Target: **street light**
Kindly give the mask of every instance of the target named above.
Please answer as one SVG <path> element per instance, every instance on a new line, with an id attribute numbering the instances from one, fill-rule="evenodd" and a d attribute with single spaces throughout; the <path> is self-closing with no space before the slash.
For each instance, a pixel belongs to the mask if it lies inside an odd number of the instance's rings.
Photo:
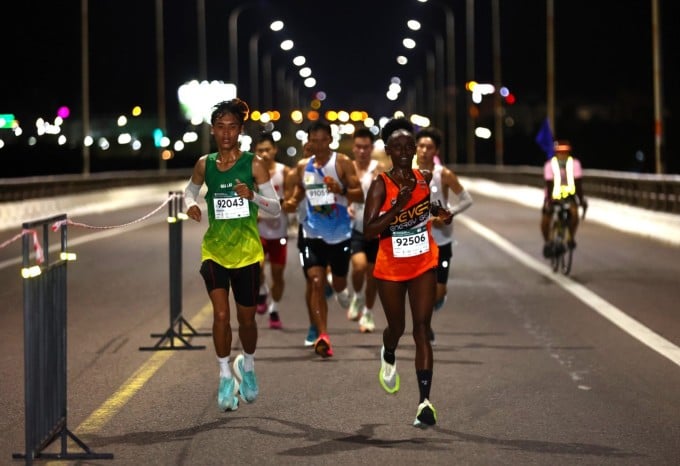
<path id="1" fill-rule="evenodd" d="M 259 75 L 259 40 L 261 36 L 260 33 L 256 33 L 249 39 L 250 80 L 252 84 L 250 91 L 251 93 L 249 98 L 252 108 L 263 107 L 260 105 L 259 92 L 259 86 L 260 82 Z M 270 30 L 276 32 L 283 30 L 284 24 L 281 20 L 275 20 L 270 25 Z"/>
<path id="2" fill-rule="evenodd" d="M 428 75 L 428 87 L 430 91 L 428 95 L 429 112 L 432 112 L 436 125 L 439 129 L 444 130 L 446 108 L 444 99 L 440 98 L 445 94 L 445 72 L 441 65 L 445 62 L 444 41 L 441 35 L 431 32 L 435 46 L 435 53 L 433 57 L 430 52 L 426 57 L 426 68 Z M 420 31 L 420 22 L 411 19 L 407 24 L 410 30 L 416 31 Z"/>
<path id="3" fill-rule="evenodd" d="M 455 69 L 455 18 L 452 9 L 445 3 L 435 0 L 431 0 L 433 4 L 438 6 L 445 12 L 446 42 L 446 67 L 447 91 L 450 95 L 450 99 L 446 99 L 448 110 L 447 126 L 448 144 L 447 150 L 444 155 L 445 162 L 447 160 L 446 154 L 451 154 L 451 163 L 456 163 L 457 159 L 457 115 L 456 94 Z M 425 3 L 429 0 L 418 0 L 419 2 Z"/>

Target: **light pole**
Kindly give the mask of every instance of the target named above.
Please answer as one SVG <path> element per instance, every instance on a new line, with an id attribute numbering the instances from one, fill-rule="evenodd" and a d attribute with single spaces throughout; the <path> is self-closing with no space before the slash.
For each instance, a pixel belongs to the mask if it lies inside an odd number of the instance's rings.
<path id="1" fill-rule="evenodd" d="M 446 105 L 448 118 L 447 119 L 447 128 L 448 142 L 445 154 L 450 154 L 451 158 L 450 163 L 456 163 L 458 151 L 457 144 L 457 94 L 455 78 L 455 19 L 453 11 L 446 3 L 436 0 L 431 0 L 433 4 L 437 5 L 444 11 L 445 17 L 446 39 L 446 78 L 447 82 L 446 91 Z M 429 0 L 417 0 L 422 3 L 426 3 Z M 446 162 L 449 157 L 444 156 Z"/>
<path id="2" fill-rule="evenodd" d="M 494 94 L 494 129 L 495 151 L 496 165 L 503 165 L 504 161 L 504 145 L 503 122 L 503 110 L 500 92 L 501 88 L 501 51 L 500 28 L 500 13 L 499 0 L 492 0 L 493 59 L 493 70 L 495 91 Z"/>
<path id="3" fill-rule="evenodd" d="M 234 8 L 230 14 L 228 19 L 229 37 L 230 67 L 229 73 L 231 81 L 237 87 L 237 93 L 240 92 L 238 85 L 239 76 L 238 75 L 238 20 L 240 13 L 244 10 L 256 6 L 253 4 L 242 4 Z"/>
<path id="4" fill-rule="evenodd" d="M 656 174 L 661 174 L 665 172 L 661 157 L 661 151 L 663 139 L 663 124 L 661 106 L 662 98 L 661 75 L 660 38 L 659 7 L 658 0 L 652 0 L 652 33 L 653 55 L 653 85 L 654 107 L 654 131 L 655 153 L 655 170 Z"/>
<path id="5" fill-rule="evenodd" d="M 475 72 L 474 65 L 474 0 L 466 0 L 466 41 L 467 45 L 466 62 L 466 73 L 468 82 L 473 81 Z M 468 164 L 474 165 L 476 160 L 475 151 L 474 127 L 476 123 L 472 114 L 472 100 L 469 101 L 467 115 L 467 158 Z"/>
<path id="6" fill-rule="evenodd" d="M 84 140 L 90 136 L 90 110 L 89 67 L 89 11 L 88 4 L 89 0 L 81 0 L 81 64 L 82 86 L 82 102 L 83 108 L 82 112 L 83 136 L 83 149 L 82 147 L 83 163 L 82 174 L 86 177 L 90 175 L 90 146 Z"/>
<path id="7" fill-rule="evenodd" d="M 155 6 L 156 28 L 156 47 L 157 69 L 157 96 L 159 127 L 162 131 L 164 135 L 167 135 L 166 109 L 165 92 L 164 56 L 163 7 L 163 0 L 156 0 Z M 166 169 L 166 162 L 161 155 L 159 158 L 159 170 L 163 173 Z"/>
<path id="8" fill-rule="evenodd" d="M 422 97 L 427 99 L 427 112 L 431 113 L 435 122 L 435 126 L 444 132 L 445 126 L 446 103 L 442 96 L 446 94 L 445 73 L 442 63 L 445 63 L 444 40 L 440 34 L 435 33 L 431 33 L 434 40 L 434 55 L 429 51 L 427 52 L 426 59 L 427 84 L 428 92 Z M 421 29 L 419 22 L 411 20 L 407 22 L 407 27 L 415 32 Z"/>
<path id="9" fill-rule="evenodd" d="M 259 91 L 260 84 L 259 73 L 259 40 L 261 36 L 260 33 L 256 33 L 250 37 L 249 44 L 250 76 L 251 85 L 249 101 L 252 103 L 251 108 L 255 109 L 260 106 Z M 277 32 L 283 30 L 285 25 L 282 21 L 277 20 L 271 23 L 269 29 L 274 32 Z M 271 80 L 271 74 L 269 74 L 269 84 Z"/>
<path id="10" fill-rule="evenodd" d="M 206 31 L 206 23 L 205 0 L 197 0 L 197 15 L 198 45 L 199 67 L 199 81 L 207 81 L 207 54 Z M 202 121 L 201 136 L 201 141 L 202 153 L 207 154 L 210 150 L 210 138 L 209 125 Z"/>

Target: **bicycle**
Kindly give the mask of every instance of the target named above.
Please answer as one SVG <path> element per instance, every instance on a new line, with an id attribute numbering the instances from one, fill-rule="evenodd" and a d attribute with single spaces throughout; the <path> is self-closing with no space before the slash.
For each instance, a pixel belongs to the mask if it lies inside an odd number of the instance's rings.
<path id="1" fill-rule="evenodd" d="M 571 213 L 569 208 L 570 206 L 570 201 L 556 201 L 552 203 L 552 217 L 550 227 L 549 239 L 551 246 L 550 263 L 554 272 L 561 271 L 564 275 L 568 275 L 571 271 L 573 259 L 573 249 L 569 245 L 572 240 L 570 232 L 568 227 Z M 585 218 L 586 208 L 584 204 L 583 209 L 583 218 Z"/>

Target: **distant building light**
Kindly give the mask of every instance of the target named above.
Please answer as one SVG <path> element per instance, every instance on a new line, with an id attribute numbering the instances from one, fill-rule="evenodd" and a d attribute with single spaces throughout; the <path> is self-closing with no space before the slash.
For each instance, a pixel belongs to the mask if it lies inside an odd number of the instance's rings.
<path id="1" fill-rule="evenodd" d="M 190 143 L 195 142 L 198 140 L 198 135 L 199 134 L 194 131 L 189 131 L 183 134 L 182 140 L 186 143 Z"/>
<path id="2" fill-rule="evenodd" d="M 475 136 L 476 136 L 482 139 L 490 139 L 491 135 L 492 135 L 491 131 L 487 128 L 483 127 L 477 127 L 475 130 Z"/>
<path id="3" fill-rule="evenodd" d="M 178 89 L 178 96 L 181 108 L 186 119 L 197 125 L 203 122 L 210 123 L 210 118 L 213 106 L 221 101 L 230 100 L 237 96 L 237 89 L 235 85 L 231 83 L 225 83 L 221 81 L 203 81 L 199 83 L 196 79 L 180 86 Z"/>
<path id="4" fill-rule="evenodd" d="M 65 106 L 61 106 L 57 111 L 57 116 L 58 116 L 63 119 L 65 119 L 69 117 L 70 115 L 70 111 L 69 107 Z"/>
<path id="5" fill-rule="evenodd" d="M 128 133 L 122 133 L 118 135 L 117 141 L 119 145 L 129 144 L 132 140 L 132 136 Z"/>
<path id="6" fill-rule="evenodd" d="M 13 114 L 0 114 L 0 128 L 8 129 L 12 128 L 15 120 L 15 115 Z"/>

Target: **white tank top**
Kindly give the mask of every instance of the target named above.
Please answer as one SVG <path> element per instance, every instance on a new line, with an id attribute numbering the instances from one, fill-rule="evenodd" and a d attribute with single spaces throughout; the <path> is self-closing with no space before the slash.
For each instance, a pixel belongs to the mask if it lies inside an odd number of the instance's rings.
<path id="1" fill-rule="evenodd" d="M 450 210 L 452 208 L 448 203 L 448 187 L 442 189 L 442 183 L 441 176 L 443 169 L 443 165 L 435 165 L 432 172 L 433 176 L 429 186 L 430 186 L 430 203 L 435 204 L 439 201 L 441 202 L 442 206 Z M 453 223 L 452 221 L 449 225 L 436 226 L 432 225 L 432 234 L 437 245 L 444 245 L 452 242 L 453 236 Z"/>
<path id="2" fill-rule="evenodd" d="M 368 167 L 361 177 L 360 180 L 361 187 L 364 195 L 364 199 L 366 199 L 368 191 L 372 182 L 375 177 L 375 171 L 378 166 L 378 160 L 370 160 Z M 352 202 L 351 206 L 354 213 L 354 217 L 352 220 L 352 228 L 360 232 L 363 232 L 364 202 Z"/>
<path id="3" fill-rule="evenodd" d="M 288 218 L 287 214 L 283 212 L 274 216 L 260 209 L 258 217 L 258 228 L 261 238 L 268 239 L 277 239 L 287 237 L 288 223 Z M 284 171 L 285 165 L 276 161 L 274 171 L 270 174 L 272 184 L 278 199 L 282 199 L 284 195 Z"/>

